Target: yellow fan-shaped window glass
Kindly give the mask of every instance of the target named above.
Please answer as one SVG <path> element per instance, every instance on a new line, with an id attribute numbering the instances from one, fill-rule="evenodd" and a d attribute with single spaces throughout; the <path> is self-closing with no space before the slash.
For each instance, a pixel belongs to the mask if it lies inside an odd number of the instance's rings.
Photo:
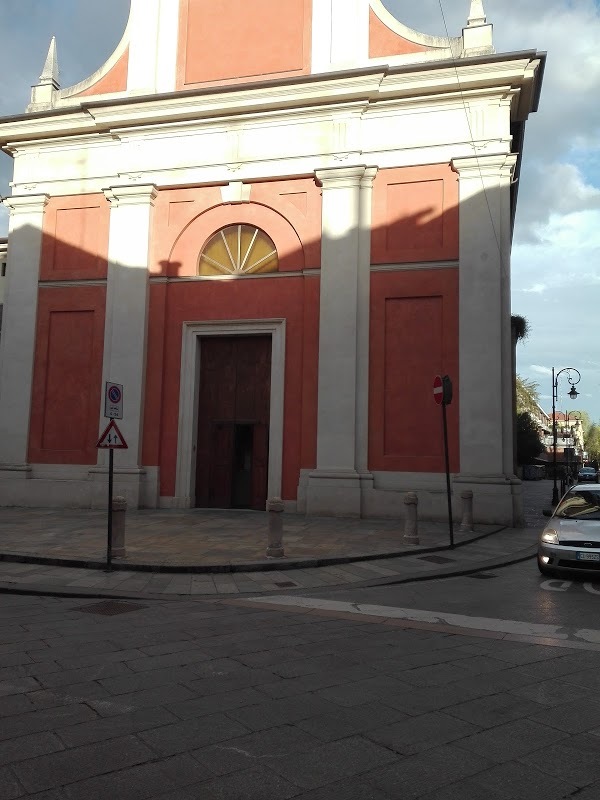
<path id="1" fill-rule="evenodd" d="M 221 229 L 208 240 L 199 258 L 198 272 L 202 276 L 231 275 L 238 275 L 266 273 L 277 271 L 278 267 L 278 255 L 273 241 L 261 230 L 253 226 L 238 224 Z"/>

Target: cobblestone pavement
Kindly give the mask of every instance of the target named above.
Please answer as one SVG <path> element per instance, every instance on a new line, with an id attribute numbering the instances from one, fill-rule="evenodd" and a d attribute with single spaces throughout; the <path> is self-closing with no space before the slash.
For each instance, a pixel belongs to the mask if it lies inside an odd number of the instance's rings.
<path id="1" fill-rule="evenodd" d="M 578 800 L 596 800 L 600 795 L 600 705 L 595 698 L 600 662 L 598 645 L 573 646 L 476 631 L 458 634 L 447 628 L 316 610 L 277 611 L 215 601 L 149 600 L 134 607 L 123 601 L 98 601 L 4 595 L 0 607 L 0 797 L 9 800 L 25 797 L 40 800 L 261 800 L 516 800 L 547 800 L 577 796 Z"/>
<path id="2" fill-rule="evenodd" d="M 109 573 L 103 570 L 63 566 L 59 556 L 90 554 L 89 543 L 94 536 L 100 542 L 105 522 L 99 512 L 51 512 L 40 510 L 0 509 L 2 528 L 0 546 L 0 590 L 13 590 L 123 596 L 196 596 L 246 594 L 300 590 L 346 585 L 360 585 L 429 578 L 435 575 L 457 574 L 514 562 L 533 556 L 538 532 L 544 521 L 541 512 L 551 492 L 550 482 L 525 483 L 527 528 L 499 530 L 489 525 L 466 535 L 455 530 L 456 548 L 450 551 L 447 525 L 427 523 L 420 526 L 420 545 L 406 545 L 398 531 L 399 521 L 316 520 L 288 514 L 285 528 L 286 559 L 267 562 L 243 561 L 244 545 L 237 549 L 237 543 L 263 537 L 264 514 L 210 514 L 210 529 L 219 522 L 223 526 L 221 546 L 223 570 L 204 573 L 135 571 L 124 568 L 125 564 L 117 562 L 119 569 Z M 175 528 L 172 538 L 170 528 L 163 536 L 163 548 L 172 547 L 167 559 L 173 568 L 183 570 L 195 563 L 201 552 L 203 534 Z M 144 539 L 143 512 L 128 522 L 128 549 L 130 537 Z M 53 556 L 57 561 L 52 565 L 15 562 L 12 557 Z M 328 563 L 326 557 L 333 561 L 350 557 L 359 540 L 369 558 L 365 559 L 356 554 L 352 563 Z M 294 562 L 293 556 L 299 555 L 298 541 L 311 557 Z M 382 536 L 388 543 L 388 551 L 379 558 L 372 557 L 381 548 Z M 96 529 L 86 534 L 82 520 L 95 520 Z M 229 572 L 233 552 L 237 554 L 236 571 Z M 196 511 L 173 518 L 198 519 Z M 240 520 L 252 520 L 253 530 L 243 528 Z M 149 524 L 155 525 L 154 512 L 149 512 Z M 160 535 L 155 531 L 148 535 L 160 541 Z M 175 541 L 183 548 L 179 555 L 175 549 Z M 100 560 L 105 557 L 97 550 L 93 552 Z M 79 544 L 80 535 L 88 544 Z M 164 560 L 161 568 L 169 569 Z"/>
<path id="3" fill-rule="evenodd" d="M 136 511 L 127 513 L 126 532 L 127 560 L 115 559 L 115 563 L 183 567 L 244 564 L 265 561 L 266 555 L 268 521 L 266 513 L 235 511 L 214 512 L 193 509 L 181 511 Z M 0 508 L 1 552 L 7 553 L 86 561 L 104 561 L 106 554 L 107 528 L 107 513 L 102 511 Z M 287 559 L 317 559 L 379 554 L 418 549 L 403 542 L 403 522 L 399 520 L 365 520 L 308 517 L 294 514 L 282 514 Z M 447 544 L 449 539 L 447 523 L 422 522 L 420 528 L 421 547 L 434 547 Z M 502 526 L 483 525 L 475 527 L 479 534 L 497 530 Z"/>
<path id="4" fill-rule="evenodd" d="M 425 553 L 412 556 L 409 551 L 403 556 L 342 564 L 289 570 L 243 571 L 232 573 L 192 574 L 188 573 L 178 574 L 121 570 L 108 573 L 103 570 L 7 562 L 0 562 L 0 589 L 9 590 L 19 588 L 23 590 L 126 596 L 134 595 L 167 596 L 187 595 L 192 596 L 254 593 L 267 591 L 296 590 L 345 585 L 361 585 L 379 582 L 421 579 L 438 574 L 460 573 L 519 560 L 533 556 L 536 533 L 533 529 L 516 530 L 508 529 L 449 551 Z"/>

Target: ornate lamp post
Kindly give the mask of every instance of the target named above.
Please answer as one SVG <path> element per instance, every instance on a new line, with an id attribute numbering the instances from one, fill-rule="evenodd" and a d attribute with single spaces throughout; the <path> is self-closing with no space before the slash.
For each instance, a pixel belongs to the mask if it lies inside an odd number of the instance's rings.
<path id="1" fill-rule="evenodd" d="M 556 466 L 557 433 L 555 404 L 558 397 L 558 378 L 563 372 L 567 372 L 567 379 L 571 387 L 569 394 L 570 399 L 575 400 L 579 394 L 574 386 L 581 380 L 581 376 L 578 370 L 571 367 L 560 369 L 555 375 L 555 369 L 552 367 L 552 412 L 553 434 L 553 483 L 552 506 L 556 506 L 559 499 L 558 494 Z M 571 373 L 575 373 L 578 377 L 574 380 Z"/>
<path id="2" fill-rule="evenodd" d="M 573 427 L 568 424 L 572 421 L 577 421 L 581 422 L 582 417 L 579 411 L 572 411 L 570 412 L 562 412 L 564 418 L 565 426 L 563 429 L 562 436 L 563 442 L 568 438 L 573 438 L 575 444 L 575 439 L 573 435 Z M 567 475 L 571 466 L 570 465 L 571 447 L 566 448 L 567 454 Z M 576 449 L 574 445 L 573 449 L 573 453 L 576 459 Z"/>

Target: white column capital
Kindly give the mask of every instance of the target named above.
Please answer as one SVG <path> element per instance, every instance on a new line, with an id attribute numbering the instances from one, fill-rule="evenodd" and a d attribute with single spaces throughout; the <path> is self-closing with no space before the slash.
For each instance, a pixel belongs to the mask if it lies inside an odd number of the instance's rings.
<path id="1" fill-rule="evenodd" d="M 323 189 L 344 189 L 357 187 L 361 186 L 362 182 L 372 170 L 377 168 L 367 168 L 366 165 L 358 165 L 358 166 L 323 169 L 315 170 L 315 176 L 317 181 Z M 374 173 L 370 179 L 374 179 Z"/>
<path id="2" fill-rule="evenodd" d="M 518 159 L 518 154 L 513 153 L 509 154 L 503 153 L 498 154 L 480 155 L 474 155 L 469 157 L 452 159 L 451 164 L 453 169 L 459 176 L 461 181 L 472 179 L 492 178 L 505 179 L 512 178 Z"/>
<path id="3" fill-rule="evenodd" d="M 104 195 L 111 204 L 112 207 L 140 205 L 151 205 L 153 206 L 158 195 L 158 190 L 154 184 L 148 184 L 138 185 L 133 185 L 115 186 L 104 189 Z"/>
<path id="4" fill-rule="evenodd" d="M 360 184 L 361 188 L 370 189 L 379 170 L 375 165 L 374 167 L 367 167 L 361 180 Z"/>
<path id="5" fill-rule="evenodd" d="M 17 195 L 5 198 L 2 202 L 10 211 L 11 216 L 19 214 L 33 214 L 43 212 L 50 199 L 49 195 L 45 194 L 39 194 L 35 195 Z"/>

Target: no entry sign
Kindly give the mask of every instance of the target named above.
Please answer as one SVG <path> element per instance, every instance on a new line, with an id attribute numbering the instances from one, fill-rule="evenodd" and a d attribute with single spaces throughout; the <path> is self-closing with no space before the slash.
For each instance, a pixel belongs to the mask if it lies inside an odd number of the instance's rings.
<path id="1" fill-rule="evenodd" d="M 434 379 L 433 386 L 433 394 L 436 404 L 441 405 L 443 401 L 443 381 L 441 376 L 437 375 Z"/>
<path id="2" fill-rule="evenodd" d="M 453 393 L 452 380 L 446 375 L 442 377 L 438 375 L 434 378 L 433 387 L 433 393 L 434 399 L 437 405 L 450 405 L 452 401 Z"/>

